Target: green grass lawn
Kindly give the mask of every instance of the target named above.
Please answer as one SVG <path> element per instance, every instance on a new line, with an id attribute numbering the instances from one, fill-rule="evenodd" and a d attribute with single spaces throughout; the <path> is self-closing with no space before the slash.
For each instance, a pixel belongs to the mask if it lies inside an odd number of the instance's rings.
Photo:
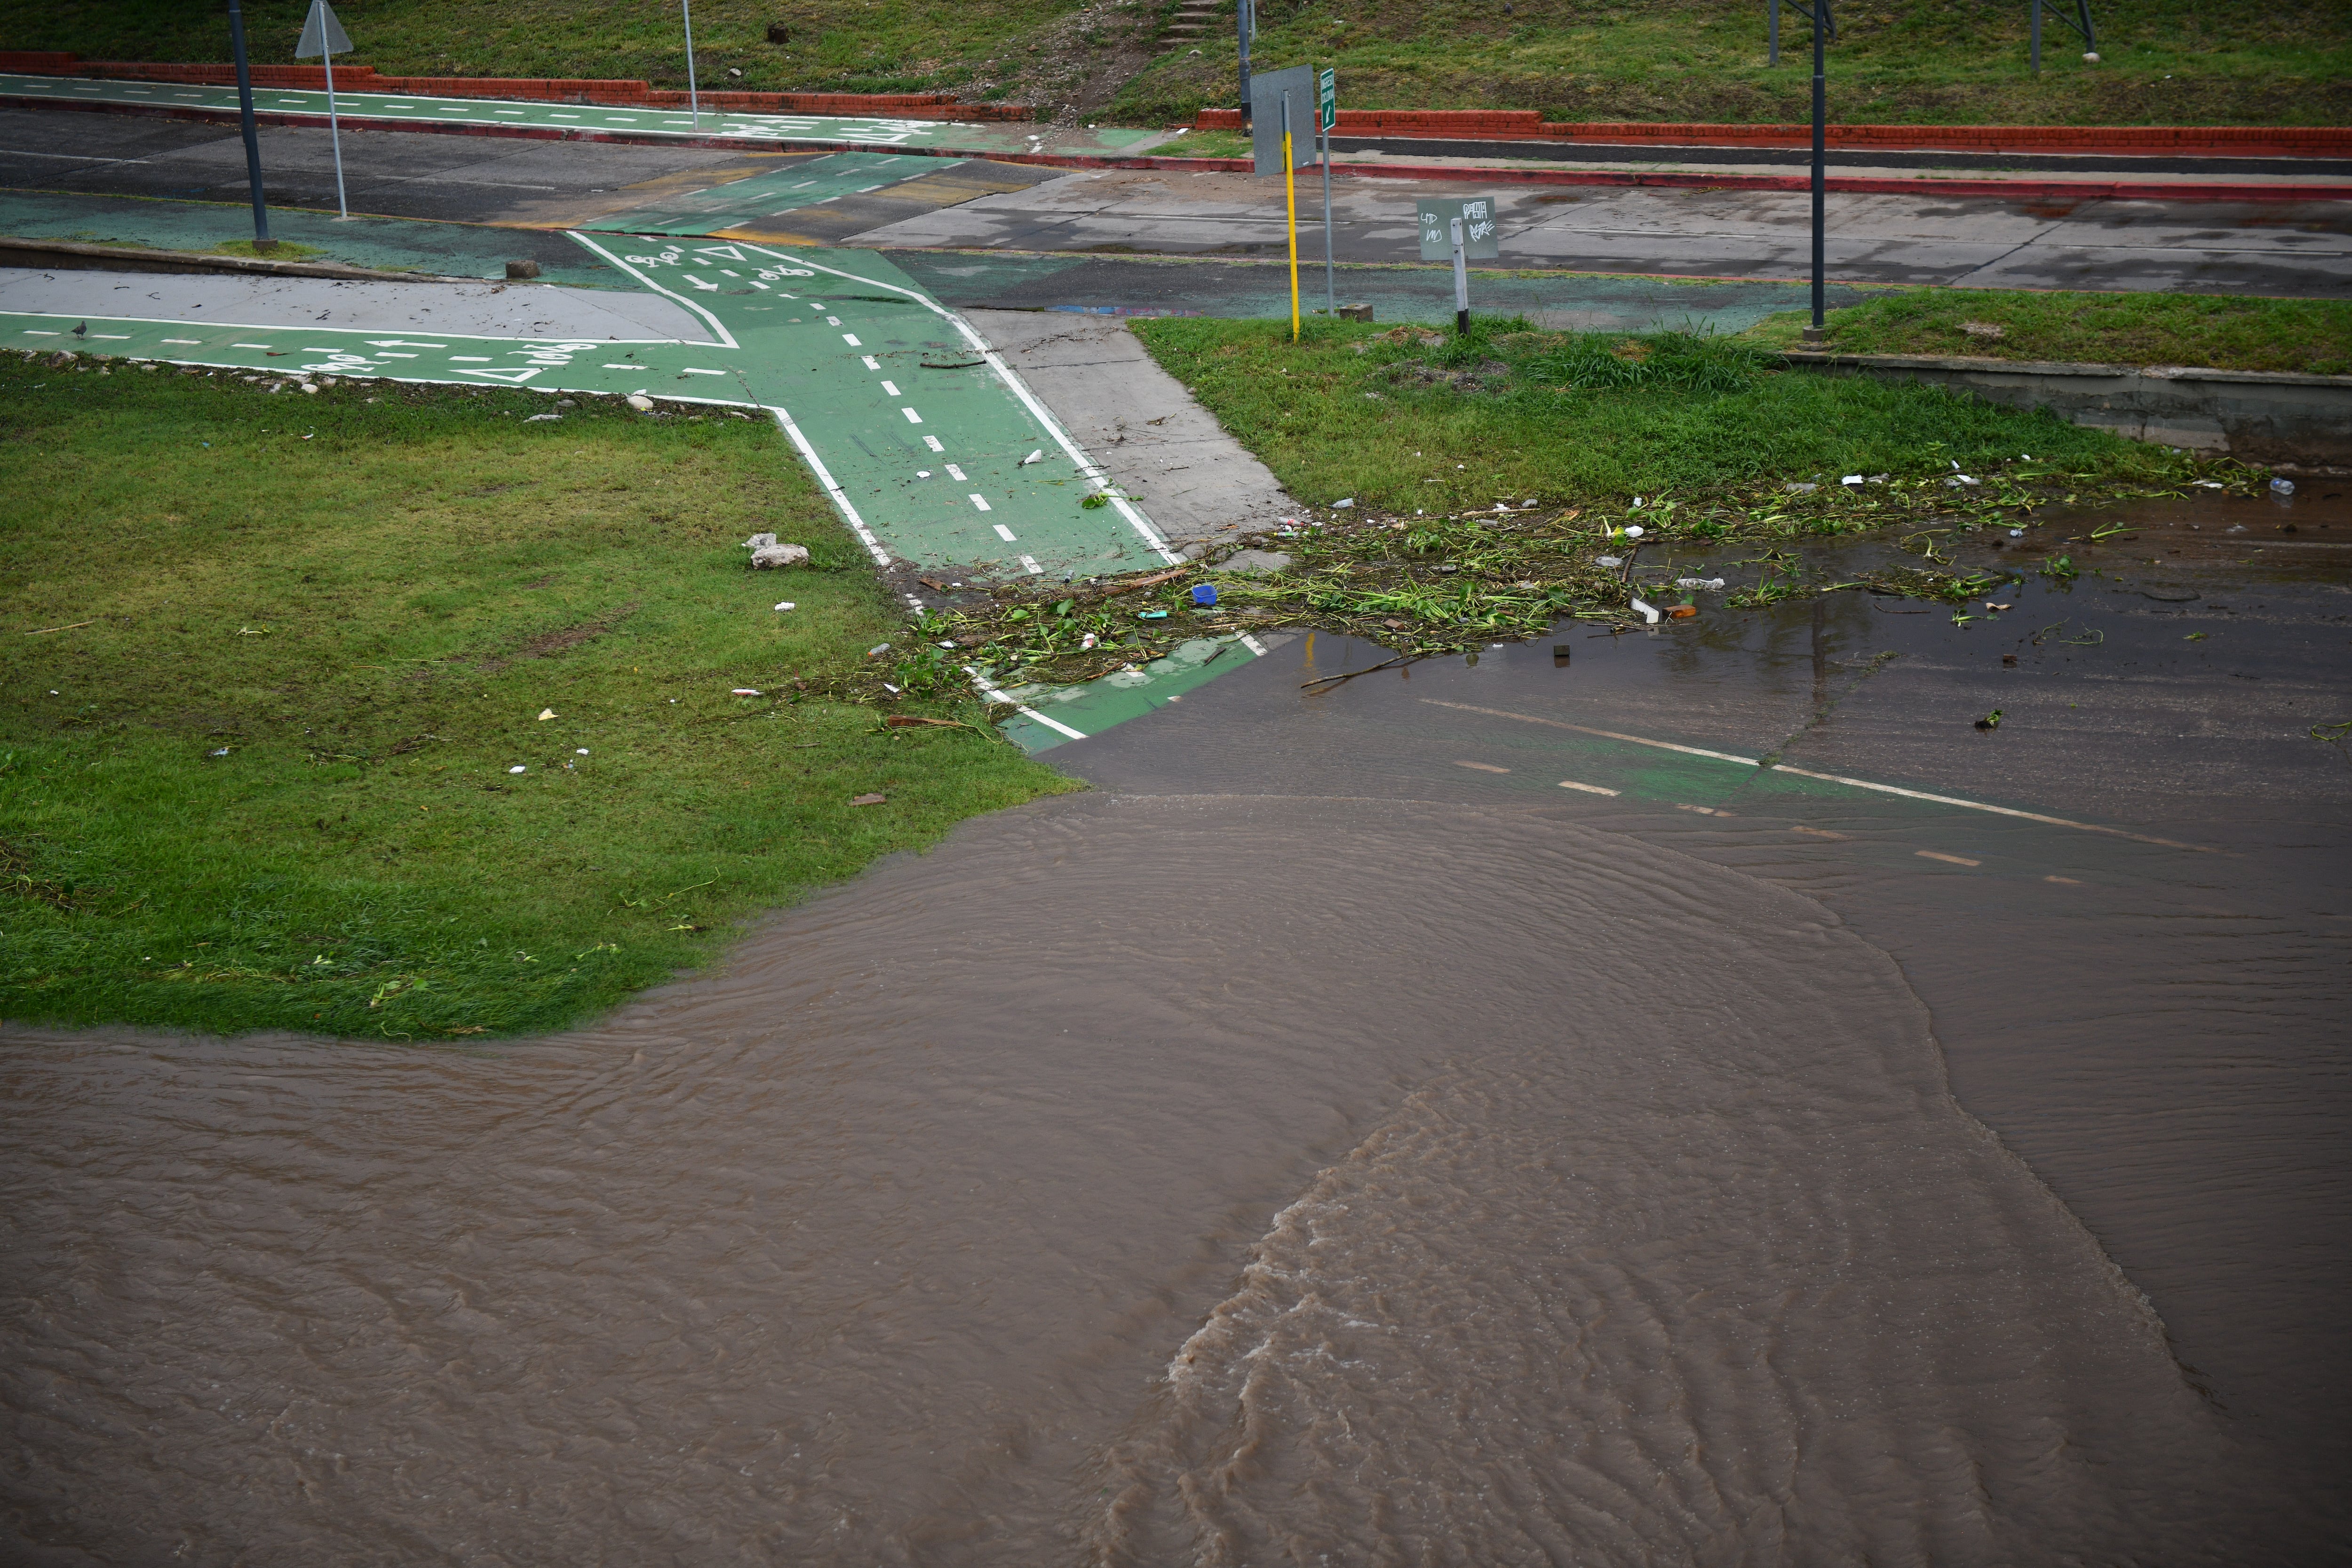
<path id="1" fill-rule="evenodd" d="M 2174 294 L 2048 293 L 1922 289 L 1895 291 L 1826 315 L 1828 349 L 1858 353 L 1961 356 L 2352 374 L 2352 302 Z M 1799 348 L 1807 312 L 1782 312 L 1759 323 L 1742 338 L 1772 348 Z"/>
<path id="2" fill-rule="evenodd" d="M 927 845 L 960 818 L 1067 786 L 984 730 L 880 731 L 874 710 L 792 697 L 906 632 L 866 563 L 771 424 L 725 416 L 644 417 L 596 399 L 548 423 L 549 398 L 349 384 L 317 395 L 268 394 L 225 376 L 46 366 L 0 361 L 0 1017 L 433 1039 L 558 1027 L 717 954 L 745 919 L 854 873 L 881 854 Z M 751 574 L 738 542 L 761 530 L 810 544 L 814 570 Z"/>
<path id="3" fill-rule="evenodd" d="M 1496 502 L 1623 507 L 1632 496 L 1729 499 L 1825 474 L 1931 475 L 1958 464 L 1988 470 L 2027 452 L 2070 473 L 2126 482 L 2171 469 L 2172 455 L 2038 413 L 2008 409 L 1935 388 L 1777 369 L 1774 355 L 1729 340 L 1669 334 L 1643 339 L 1524 330 L 1523 323 L 1478 321 L 1469 340 L 1421 329 L 1316 322 L 1295 346 L 1286 323 L 1166 317 L 1134 322 L 1136 335 L 1302 501 L 1318 506 L 1353 497 L 1360 506 L 1409 515 L 1491 509 Z"/>
<path id="4" fill-rule="evenodd" d="M 2023 0 L 1946 0 L 1929 6 L 1872 0 L 1838 8 L 1840 36 L 1831 53 L 1831 114 L 1842 121 L 1935 123 L 2341 124 L 2352 121 L 2352 29 L 2342 0 L 2094 0 L 2103 60 L 2086 65 L 2071 34 L 2050 26 L 2042 77 L 2027 71 Z M 1809 46 L 1801 22 L 1785 14 L 1782 65 L 1767 68 L 1762 0 L 1263 0 L 1254 61 L 1267 68 L 1311 61 L 1338 68 L 1344 106 L 1538 109 L 1564 120 L 1793 121 L 1809 116 Z M 1232 4 L 1200 46 L 1152 44 L 1171 0 L 702 0 L 693 9 L 702 84 L 770 90 L 948 91 L 1026 102 L 1111 102 L 1085 118 L 1162 125 L 1235 100 Z M 686 63 L 676 5 L 589 5 L 578 0 L 353 0 L 342 9 L 360 62 L 389 73 L 629 78 L 683 87 Z M 0 0 L 0 47 L 71 49 L 89 58 L 220 61 L 229 58 L 225 7 L 158 0 Z M 288 64 L 309 0 L 246 0 L 254 58 Z M 785 44 L 766 41 L 771 23 L 791 29 Z M 1072 100 L 1071 71 L 1089 84 Z"/>
<path id="5" fill-rule="evenodd" d="M 2021 0 L 1946 0 L 1931 5 L 1874 1 L 1835 7 L 1840 35 L 1829 53 L 1830 115 L 1845 122 L 2126 124 L 2342 124 L 2352 119 L 2352 18 L 2341 0 L 2273 0 L 2265 4 L 2218 5 L 2210 0 L 2093 0 L 2102 61 L 2089 65 L 2073 34 L 2046 24 L 2042 76 L 2028 70 L 2028 9 Z M 1769 68 L 1762 0 L 1265 0 L 1252 63 L 1260 69 L 1310 63 L 1336 68 L 1343 107 L 1537 109 L 1559 121 L 1789 122 L 1810 119 L 1810 34 L 1784 5 L 1781 65 Z M 1146 122 L 1179 122 L 1203 106 L 1234 102 L 1235 45 L 1228 25 L 1201 52 L 1167 55 L 1123 88 L 1111 111 Z"/>

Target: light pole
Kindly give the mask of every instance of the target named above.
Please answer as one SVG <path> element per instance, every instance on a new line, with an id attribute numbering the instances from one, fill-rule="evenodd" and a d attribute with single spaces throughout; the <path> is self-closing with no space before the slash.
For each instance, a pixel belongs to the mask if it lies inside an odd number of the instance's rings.
<path id="1" fill-rule="evenodd" d="M 275 248 L 269 232 L 258 150 L 257 124 L 240 0 L 229 0 L 229 16 L 236 77 L 239 95 L 242 134 L 247 158 L 250 195 L 256 230 L 255 247 L 257 252 Z"/>
<path id="2" fill-rule="evenodd" d="M 1813 53 L 1812 100 L 1812 152 L 1811 174 L 1811 324 L 1805 334 L 1807 341 L 1817 344 L 1824 341 L 1825 266 L 1825 26 L 1830 0 L 1817 0 L 1811 16 Z"/>
<path id="3" fill-rule="evenodd" d="M 1250 46 L 1254 26 L 1254 10 L 1252 0 L 1237 0 L 1236 12 L 1238 56 L 1238 79 L 1240 112 L 1244 128 L 1250 124 L 1252 118 Z"/>

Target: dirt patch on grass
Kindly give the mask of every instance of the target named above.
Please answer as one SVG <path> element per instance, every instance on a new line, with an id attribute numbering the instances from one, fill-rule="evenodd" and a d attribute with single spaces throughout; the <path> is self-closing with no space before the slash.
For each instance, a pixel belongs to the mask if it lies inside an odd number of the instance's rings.
<path id="1" fill-rule="evenodd" d="M 485 672 L 497 672 L 522 660 L 552 657 L 611 632 L 639 607 L 632 602 L 601 620 L 580 623 L 534 637 L 509 654 L 478 662 L 476 668 Z"/>

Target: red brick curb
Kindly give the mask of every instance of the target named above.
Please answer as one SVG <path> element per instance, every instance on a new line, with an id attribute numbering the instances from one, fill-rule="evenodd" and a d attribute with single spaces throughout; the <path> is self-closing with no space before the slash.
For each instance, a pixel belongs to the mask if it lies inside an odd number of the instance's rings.
<path id="1" fill-rule="evenodd" d="M 2352 127 L 2158 127 L 1831 125 L 1825 128 L 1827 146 L 1843 150 L 1944 151 L 1972 153 L 2101 153 L 2132 154 L 2352 157 Z M 1342 110 L 1334 135 L 1444 138 L 1466 140 L 1540 140 L 1641 145 L 1803 147 L 1811 145 L 1811 127 L 1798 124 L 1740 125 L 1696 123 L 1547 122 L 1534 110 Z M 1239 110 L 1215 109 L 1202 110 L 1194 122 L 1197 129 L 1241 130 Z"/>

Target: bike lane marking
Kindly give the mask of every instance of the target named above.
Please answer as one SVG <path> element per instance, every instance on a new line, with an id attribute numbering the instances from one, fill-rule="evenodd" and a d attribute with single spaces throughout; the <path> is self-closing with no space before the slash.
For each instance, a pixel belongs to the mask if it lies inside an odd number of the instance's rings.
<path id="1" fill-rule="evenodd" d="M 745 345 L 745 372 L 761 404 L 781 408 L 831 475 L 830 493 L 905 561 L 1009 576 L 1104 575 L 1179 560 L 1142 510 L 1122 496 L 1034 395 L 968 323 L 914 286 L 883 258 L 867 253 L 790 251 L 742 241 L 691 241 L 638 237 L 638 244 L 576 232 L 572 237 Z"/>

